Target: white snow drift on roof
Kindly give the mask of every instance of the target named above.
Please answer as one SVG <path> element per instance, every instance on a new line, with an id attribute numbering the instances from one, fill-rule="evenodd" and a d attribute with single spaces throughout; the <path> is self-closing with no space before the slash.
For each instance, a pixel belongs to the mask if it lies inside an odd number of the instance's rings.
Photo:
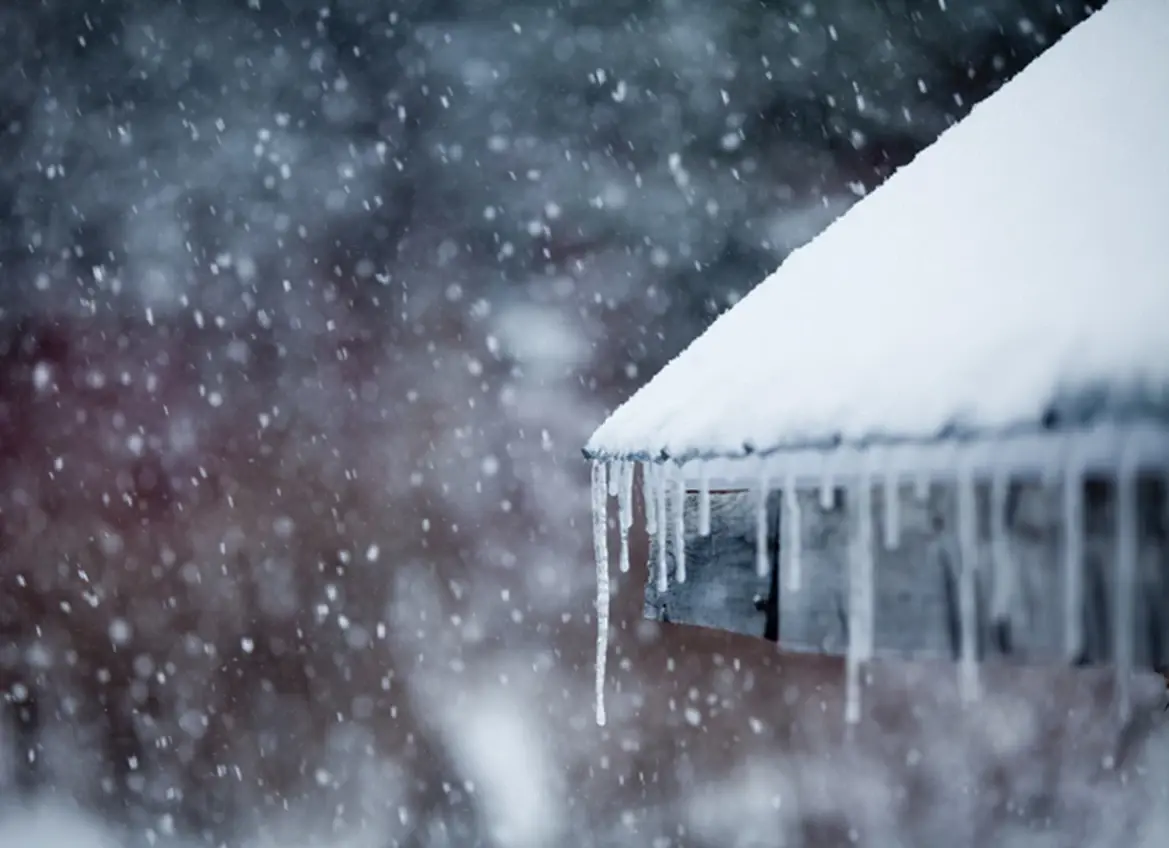
<path id="1" fill-rule="evenodd" d="M 812 241 L 715 323 L 599 428 L 585 449 L 591 455 L 736 455 L 828 439 L 930 438 L 952 423 L 983 432 L 1037 424 L 1054 399 L 1105 387 L 1140 397 L 1164 398 L 1168 381 L 1168 141 L 1167 4 L 1164 0 L 1111 0 L 914 160 Z"/>

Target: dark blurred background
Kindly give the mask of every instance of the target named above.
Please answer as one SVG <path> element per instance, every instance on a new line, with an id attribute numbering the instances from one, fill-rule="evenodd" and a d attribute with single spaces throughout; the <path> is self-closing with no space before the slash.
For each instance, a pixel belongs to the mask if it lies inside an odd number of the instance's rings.
<path id="1" fill-rule="evenodd" d="M 591 581 L 583 442 L 593 427 L 730 303 L 1093 10 L 1094 5 L 1015 0 L 904 2 L 432 2 L 220 0 L 43 1 L 0 8 L 0 692 L 0 810 L 29 844 L 83 844 L 62 828 L 62 808 L 99 818 L 109 844 L 452 845 L 771 845 L 784 832 L 793 844 L 929 844 L 958 827 L 973 837 L 1089 812 L 1084 795 L 1068 794 L 1053 738 L 1092 740 L 1093 693 L 1080 690 L 1081 726 L 1049 680 L 1029 689 L 1030 719 L 947 717 L 950 683 L 905 676 L 865 750 L 829 756 L 839 668 L 828 660 L 784 660 L 751 641 L 640 624 L 639 571 L 619 583 L 612 727 L 590 726 Z M 927 773 L 893 779 L 934 744 L 945 753 Z M 905 706 L 924 690 L 942 704 L 932 718 Z"/>

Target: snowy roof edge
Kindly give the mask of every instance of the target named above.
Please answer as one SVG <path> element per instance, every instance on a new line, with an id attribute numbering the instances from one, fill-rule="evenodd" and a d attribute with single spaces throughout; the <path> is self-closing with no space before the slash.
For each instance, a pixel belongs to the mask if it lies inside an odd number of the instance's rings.
<path id="1" fill-rule="evenodd" d="M 997 429 L 977 429 L 951 425 L 934 434 L 926 435 L 873 434 L 859 439 L 847 439 L 839 435 L 827 438 L 782 442 L 763 449 L 745 443 L 741 452 L 715 451 L 693 451 L 673 455 L 664 448 L 658 451 L 614 451 L 592 446 L 592 439 L 582 449 L 583 458 L 590 461 L 630 461 L 660 463 L 673 462 L 681 464 L 696 461 L 757 459 L 793 453 L 850 450 L 862 451 L 873 449 L 939 445 L 949 443 L 956 445 L 984 445 L 1025 436 L 1050 436 L 1054 438 L 1104 429 L 1142 430 L 1149 425 L 1164 429 L 1170 422 L 1170 406 L 1164 393 L 1161 404 L 1127 414 L 1102 415 L 1069 424 L 1028 422 Z"/>

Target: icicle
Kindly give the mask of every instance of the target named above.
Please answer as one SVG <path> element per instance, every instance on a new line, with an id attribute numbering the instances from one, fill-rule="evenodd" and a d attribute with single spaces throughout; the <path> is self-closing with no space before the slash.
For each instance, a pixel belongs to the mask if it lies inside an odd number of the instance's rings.
<path id="1" fill-rule="evenodd" d="M 673 521 L 675 556 L 675 569 L 676 579 L 680 584 L 687 580 L 685 541 L 685 514 L 686 492 L 685 479 L 680 467 L 676 473 L 674 484 L 675 508 Z"/>
<path id="2" fill-rule="evenodd" d="M 861 608 L 861 660 L 866 661 L 871 659 L 874 651 L 875 605 L 873 538 L 873 498 L 872 479 L 864 473 L 859 489 L 858 508 L 858 518 L 857 557 L 859 561 L 859 580 L 862 601 Z"/>
<path id="3" fill-rule="evenodd" d="M 607 535 L 608 531 L 606 465 L 600 461 L 594 461 L 591 470 L 591 482 L 593 521 L 593 535 L 597 584 L 596 605 L 597 626 L 595 672 L 595 707 L 597 724 L 602 727 L 606 722 L 604 691 L 608 645 L 610 591 L 608 565 Z"/>
<path id="4" fill-rule="evenodd" d="M 767 503 L 769 487 L 769 483 L 766 473 L 761 471 L 758 487 L 756 506 L 756 533 L 755 548 L 757 577 L 764 578 L 768 576 L 769 570 L 767 543 Z"/>
<path id="5" fill-rule="evenodd" d="M 709 536 L 711 531 L 710 524 L 710 485 L 709 472 L 705 464 L 700 467 L 698 517 L 698 532 L 700 536 L 705 537 Z"/>
<path id="6" fill-rule="evenodd" d="M 784 518 L 781 522 L 781 531 L 787 526 L 787 533 L 777 538 L 784 538 L 787 557 L 788 588 L 791 592 L 799 591 L 802 583 L 802 515 L 798 492 L 794 476 L 790 474 L 784 486 Z"/>
<path id="7" fill-rule="evenodd" d="M 668 517 L 666 500 L 667 488 L 666 470 L 665 466 L 658 466 L 655 471 L 654 482 L 654 489 L 655 511 L 657 517 L 655 538 L 657 545 L 657 591 L 664 594 L 668 589 L 667 552 Z"/>
<path id="8" fill-rule="evenodd" d="M 629 571 L 629 531 L 633 522 L 633 492 L 634 462 L 626 462 L 622 464 L 619 484 L 618 501 L 620 549 L 619 566 L 620 572 L 625 573 Z"/>
<path id="9" fill-rule="evenodd" d="M 1083 648 L 1084 576 L 1084 536 L 1083 471 L 1078 457 L 1072 457 L 1066 470 L 1063 486 L 1063 512 L 1065 603 L 1065 657 L 1070 662 L 1075 662 Z"/>
<path id="10" fill-rule="evenodd" d="M 646 532 L 650 538 L 654 538 L 657 530 L 655 491 L 654 487 L 655 467 L 652 462 L 647 461 L 642 463 L 642 485 Z"/>
<path id="11" fill-rule="evenodd" d="M 971 468 L 961 468 L 957 485 L 958 527 L 960 579 L 959 590 L 960 624 L 960 694 L 965 701 L 973 701 L 978 697 L 979 685 L 977 645 L 978 633 L 976 586 L 977 556 L 977 513 L 975 484 Z"/>
<path id="12" fill-rule="evenodd" d="M 861 665 L 873 656 L 874 624 L 872 525 L 872 481 L 864 471 L 851 499 L 850 506 L 855 527 L 849 559 L 849 577 L 848 640 L 846 656 L 846 695 L 845 722 L 853 726 L 860 721 L 861 695 L 860 679 Z"/>
<path id="13" fill-rule="evenodd" d="M 883 485 L 883 493 L 884 543 L 887 550 L 896 549 L 900 543 L 901 524 L 900 507 L 900 492 L 899 481 L 894 471 L 889 470 L 884 474 Z"/>
<path id="14" fill-rule="evenodd" d="M 608 486 L 607 488 L 608 496 L 614 498 L 618 497 L 620 479 L 625 462 L 621 460 L 612 460 L 608 465 Z"/>
<path id="15" fill-rule="evenodd" d="M 1009 537 L 1006 524 L 1008 481 L 1005 471 L 997 470 L 991 479 L 989 525 L 993 572 L 992 620 L 1003 621 L 1010 620 L 1018 585 L 1009 544 Z"/>
<path id="16" fill-rule="evenodd" d="M 834 479 L 828 459 L 826 458 L 823 465 L 819 491 L 819 496 L 821 509 L 828 511 L 832 509 L 834 505 L 834 496 L 835 492 L 834 483 Z"/>
<path id="17" fill-rule="evenodd" d="M 1135 618 L 1135 596 L 1138 550 L 1137 488 L 1135 458 L 1131 445 L 1127 445 L 1124 450 L 1116 482 L 1116 569 L 1114 603 L 1114 663 L 1116 668 L 1118 709 L 1123 720 L 1130 715 L 1130 678 L 1133 666 Z"/>
<path id="18" fill-rule="evenodd" d="M 920 501 L 925 501 L 929 498 L 931 481 L 929 473 L 925 470 L 921 470 L 916 474 L 915 481 L 915 496 Z"/>

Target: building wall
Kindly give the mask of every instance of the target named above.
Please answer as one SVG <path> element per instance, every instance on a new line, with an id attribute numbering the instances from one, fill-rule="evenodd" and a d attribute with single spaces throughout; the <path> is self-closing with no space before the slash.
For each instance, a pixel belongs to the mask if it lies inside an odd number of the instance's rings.
<path id="1" fill-rule="evenodd" d="M 833 509 L 821 509 L 818 491 L 800 493 L 801 543 L 799 587 L 790 584 L 791 559 L 780 494 L 773 491 L 768 500 L 768 576 L 756 576 L 756 493 L 740 492 L 711 495 L 712 535 L 698 536 L 698 495 L 688 494 L 685 505 L 687 582 L 675 580 L 675 544 L 667 538 L 668 590 L 660 594 L 656 585 L 657 541 L 652 544 L 645 608 L 647 618 L 704 626 L 777 640 L 788 650 L 843 654 L 848 643 L 849 561 L 858 523 L 847 492 L 837 489 Z M 977 487 L 977 625 L 982 659 L 1002 656 L 1039 662 L 1065 661 L 1063 522 L 1061 486 L 1036 480 L 1012 485 L 1005 505 L 1005 548 L 1015 579 L 995 581 L 990 528 L 990 494 L 986 486 Z M 876 653 L 908 657 L 955 657 L 959 649 L 957 504 L 953 487 L 935 485 L 923 500 L 908 485 L 899 488 L 900 540 L 889 550 L 883 542 L 883 489 L 875 486 L 872 497 Z M 1167 566 L 1166 489 L 1163 481 L 1143 480 L 1139 487 L 1139 558 L 1132 635 L 1136 663 L 1164 667 L 1167 653 Z M 1082 616 L 1085 638 L 1081 662 L 1107 662 L 1112 656 L 1116 536 L 1112 485 L 1091 480 L 1085 488 L 1084 605 Z"/>

